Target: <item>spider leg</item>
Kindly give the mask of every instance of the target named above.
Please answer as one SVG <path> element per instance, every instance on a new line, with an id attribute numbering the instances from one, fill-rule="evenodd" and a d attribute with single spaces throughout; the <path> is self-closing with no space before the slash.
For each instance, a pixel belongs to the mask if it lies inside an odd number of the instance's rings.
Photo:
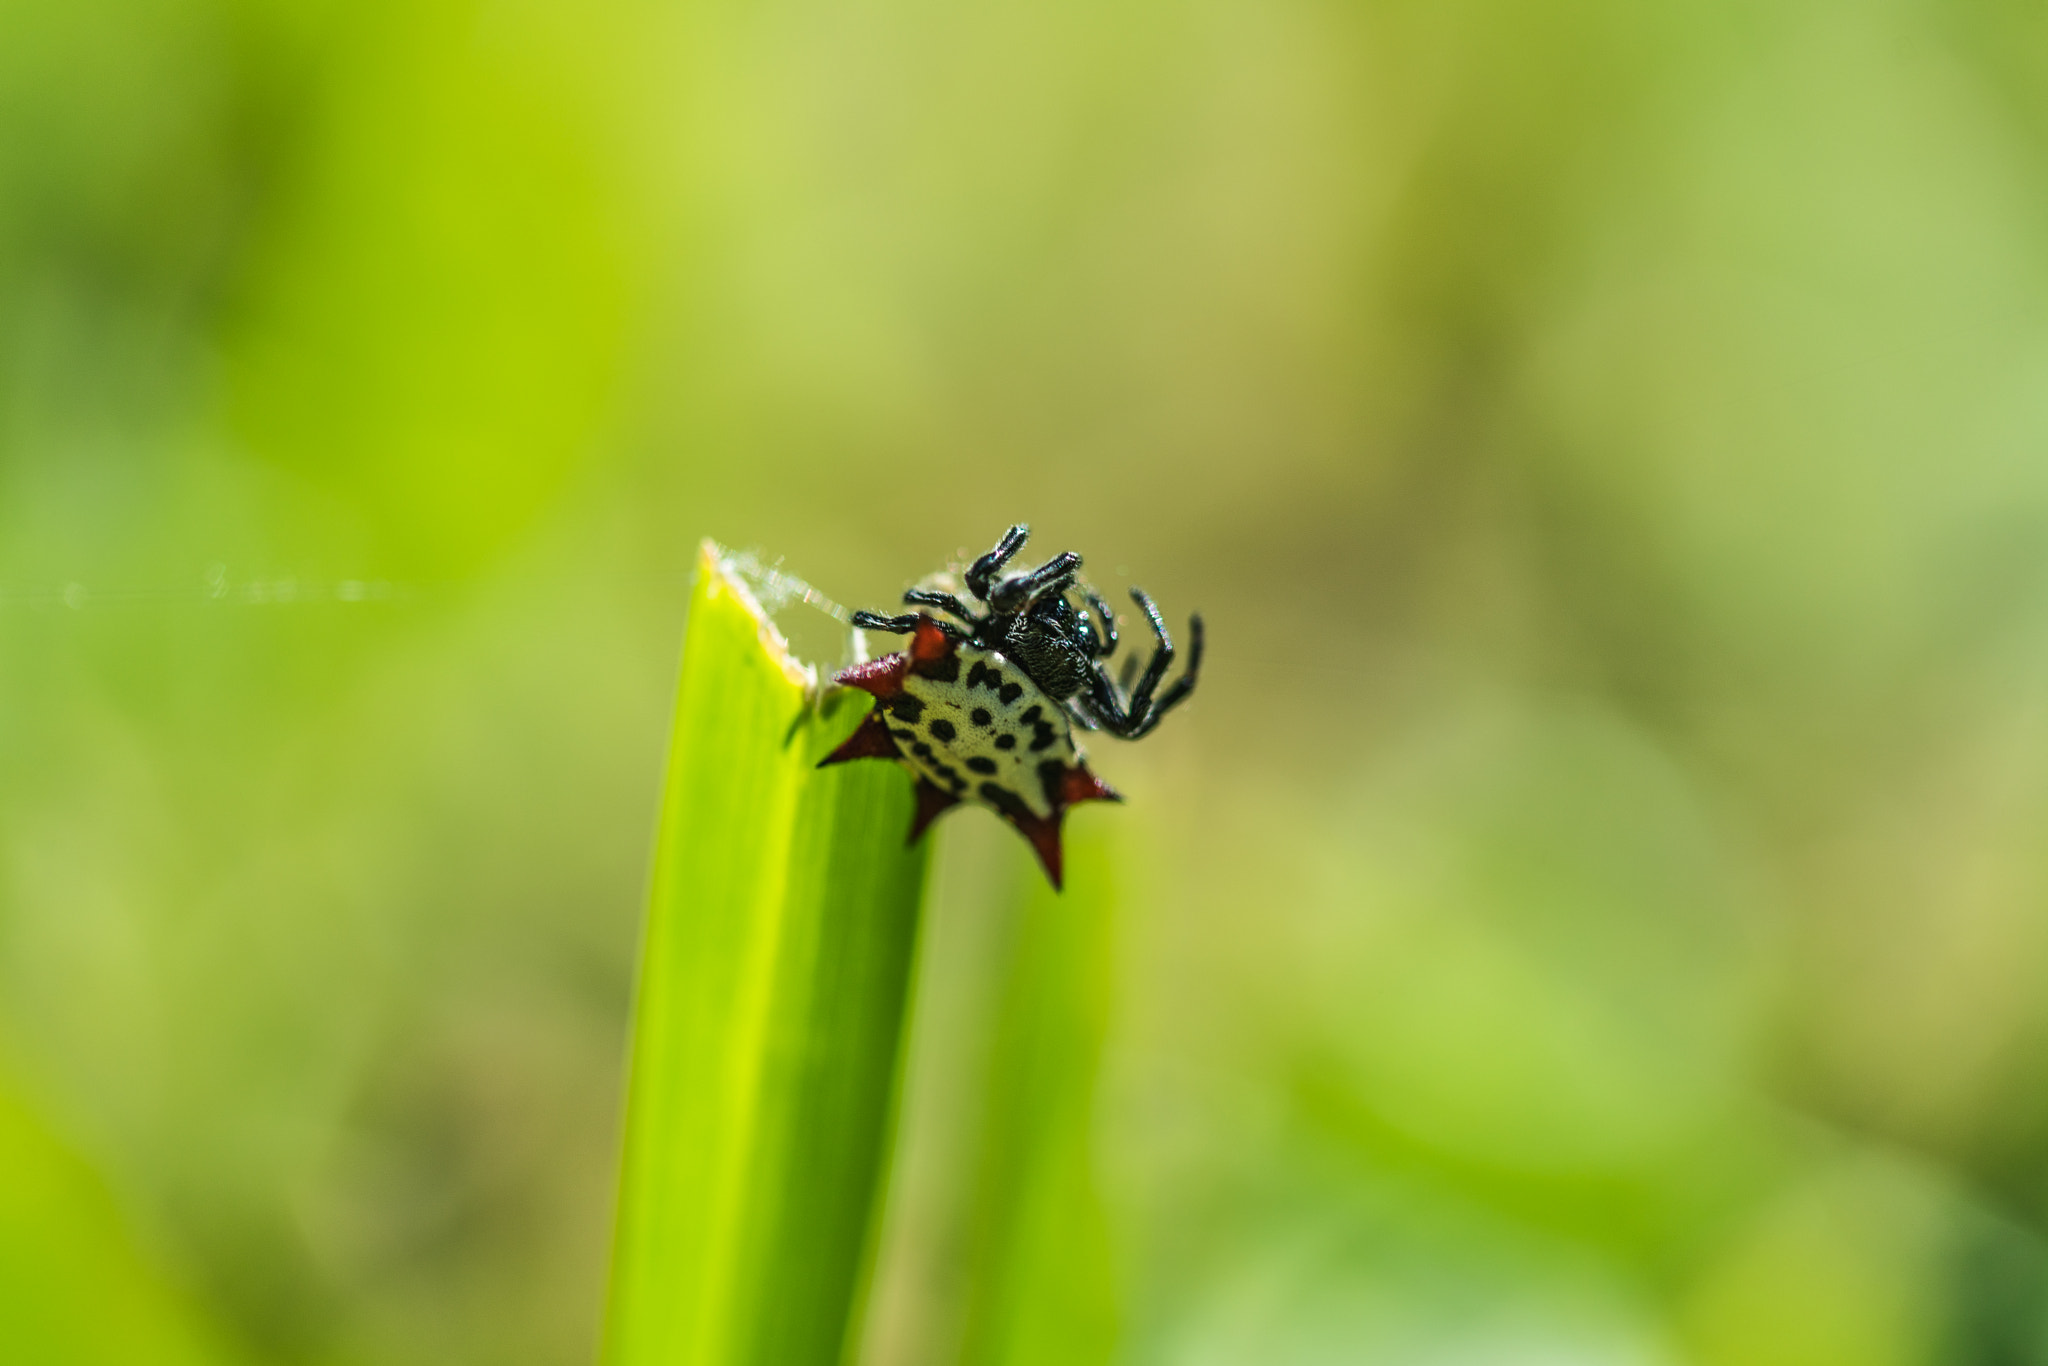
<path id="1" fill-rule="evenodd" d="M 992 595 L 985 598 L 998 613 L 1020 613 L 1040 599 L 1054 592 L 1062 592 L 1073 583 L 1082 562 L 1082 557 L 1072 551 L 1064 552 L 1035 569 L 1010 577 L 994 587 Z"/>
<path id="2" fill-rule="evenodd" d="M 1203 629 L 1199 615 L 1191 617 L 1187 662 L 1181 676 L 1162 694 L 1154 695 L 1175 657 L 1175 648 L 1155 604 L 1138 588 L 1131 593 L 1151 624 L 1157 644 L 1134 691 L 1127 688 L 1134 655 L 1125 664 L 1125 686 L 1121 688 L 1111 682 L 1106 667 L 1096 667 L 1087 706 L 1101 719 L 1104 728 L 1121 738 L 1134 740 L 1151 732 L 1167 712 L 1186 698 L 1196 686 L 1203 649 Z M 1120 706 L 1118 693 L 1128 691 L 1128 702 Z"/>
<path id="3" fill-rule="evenodd" d="M 992 550 L 976 559 L 963 576 L 967 588 L 977 598 L 987 602 L 991 581 L 995 574 L 1021 549 L 1028 539 L 1030 529 L 1026 523 L 1012 525 Z"/>
<path id="4" fill-rule="evenodd" d="M 915 630 L 917 614 L 904 614 L 896 616 L 887 616 L 862 609 L 851 613 L 851 624 L 857 628 L 901 634 L 909 634 Z"/>
<path id="5" fill-rule="evenodd" d="M 1130 595 L 1144 613 L 1152 628 L 1156 643 L 1154 651 L 1137 686 L 1130 694 L 1129 712 L 1133 724 L 1141 724 L 1150 711 L 1153 695 L 1172 663 L 1175 649 L 1162 617 L 1153 601 L 1139 588 L 1133 587 Z"/>
<path id="6" fill-rule="evenodd" d="M 851 624 L 857 628 L 887 632 L 902 635 L 912 634 L 916 629 L 920 616 L 913 613 L 888 616 L 865 610 L 856 610 L 851 615 Z M 969 639 L 967 634 L 950 623 L 934 619 L 936 625 L 952 639 L 958 641 Z"/>
<path id="7" fill-rule="evenodd" d="M 1111 654 L 1116 650 L 1119 640 L 1114 613 L 1093 586 L 1085 583 L 1080 586 L 1093 614 L 1086 612 L 1080 614 L 1089 635 L 1091 656 L 1099 657 Z M 1096 626 L 1098 619 L 1101 627 L 1099 635 Z"/>
<path id="8" fill-rule="evenodd" d="M 1102 729 L 1120 737 L 1125 735 L 1129 727 L 1129 720 L 1116 684 L 1111 680 L 1105 667 L 1098 664 L 1090 671 L 1088 693 L 1070 700 L 1069 708 L 1089 730 Z"/>
<path id="9" fill-rule="evenodd" d="M 954 595 L 934 590 L 912 589 L 904 593 L 903 600 L 908 605 L 936 607 L 955 616 L 972 628 L 981 626 L 981 620 Z"/>
<path id="10" fill-rule="evenodd" d="M 1181 676 L 1150 704 L 1149 711 L 1126 738 L 1134 739 L 1142 737 L 1156 727 L 1166 714 L 1192 693 L 1198 680 L 1204 640 L 1202 618 L 1194 613 L 1189 620 L 1189 640 L 1186 662 Z"/>

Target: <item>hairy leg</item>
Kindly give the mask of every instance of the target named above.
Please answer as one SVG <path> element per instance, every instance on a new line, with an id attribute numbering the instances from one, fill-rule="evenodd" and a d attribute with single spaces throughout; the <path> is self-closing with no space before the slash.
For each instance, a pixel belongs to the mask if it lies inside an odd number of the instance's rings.
<path id="1" fill-rule="evenodd" d="M 981 619 L 962 603 L 955 595 L 934 590 L 912 589 L 903 594 L 903 601 L 908 605 L 935 607 L 956 617 L 972 629 L 981 626 Z"/>
<path id="2" fill-rule="evenodd" d="M 1114 653 L 1119 641 L 1114 613 L 1094 587 L 1085 583 L 1080 586 L 1091 610 L 1079 614 L 1089 638 L 1089 652 L 1092 657 L 1102 657 Z"/>
<path id="3" fill-rule="evenodd" d="M 1072 584 L 1082 563 L 1082 557 L 1073 552 L 1065 552 L 1035 569 L 1012 577 L 995 586 L 986 600 L 999 612 L 1014 613 L 1023 612 L 1040 599 L 1056 592 L 1063 592 Z"/>
<path id="4" fill-rule="evenodd" d="M 965 586 L 976 597 L 986 602 L 989 598 L 990 585 L 993 578 L 1025 544 L 1030 534 L 1028 524 L 1012 525 L 992 550 L 976 559 L 964 574 Z"/>
<path id="5" fill-rule="evenodd" d="M 851 624 L 857 628 L 906 635 L 914 632 L 920 619 L 920 614 L 906 614 L 887 616 L 865 610 L 857 610 L 851 614 Z M 938 628 L 954 640 L 966 640 L 969 636 L 965 632 L 950 623 L 933 619 Z"/>

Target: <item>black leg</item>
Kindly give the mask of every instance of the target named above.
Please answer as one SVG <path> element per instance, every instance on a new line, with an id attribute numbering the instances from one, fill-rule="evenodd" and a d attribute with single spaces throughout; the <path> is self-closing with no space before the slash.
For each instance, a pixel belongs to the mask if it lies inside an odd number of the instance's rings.
<path id="1" fill-rule="evenodd" d="M 918 618 L 916 614 L 904 614 L 896 616 L 887 616 L 863 609 L 854 611 L 851 615 L 851 622 L 856 628 L 902 634 L 909 634 L 914 632 Z"/>
<path id="2" fill-rule="evenodd" d="M 1111 680 L 1107 667 L 1099 664 L 1091 672 L 1090 691 L 1079 705 L 1100 723 L 1100 727 L 1123 739 L 1139 739 L 1154 729 L 1165 714 L 1191 694 L 1198 680 L 1204 640 L 1200 615 L 1191 616 L 1187 662 L 1181 676 L 1155 700 L 1154 693 L 1174 657 L 1174 647 L 1154 604 L 1139 590 L 1133 589 L 1133 597 L 1145 611 L 1159 643 L 1136 690 L 1124 698 L 1135 655 L 1126 660 L 1124 688 Z"/>
<path id="3" fill-rule="evenodd" d="M 1098 665 L 1090 673 L 1089 690 L 1086 698 L 1075 698 L 1072 705 L 1077 715 L 1081 715 L 1088 729 L 1104 729 L 1122 738 L 1129 728 L 1129 718 L 1116 684 L 1109 677 L 1106 667 Z"/>
<path id="4" fill-rule="evenodd" d="M 1022 613 L 1040 599 L 1055 592 L 1062 592 L 1074 582 L 1082 562 L 1081 556 L 1073 552 L 1065 552 L 1035 569 L 1009 578 L 994 587 L 985 598 L 998 613 Z"/>
<path id="5" fill-rule="evenodd" d="M 1092 585 L 1083 585 L 1082 590 L 1093 613 L 1084 612 L 1080 614 L 1089 638 L 1089 652 L 1092 657 L 1102 657 L 1114 653 L 1119 641 L 1114 614 Z M 1096 626 L 1096 621 L 1100 622 L 1100 632 Z"/>
<path id="6" fill-rule="evenodd" d="M 1203 650 L 1204 635 L 1201 617 L 1197 614 L 1190 617 L 1188 653 L 1182 675 L 1151 704 L 1149 714 L 1142 718 L 1138 729 L 1127 738 L 1136 739 L 1150 732 L 1166 714 L 1192 693 L 1197 683 Z"/>
<path id="7" fill-rule="evenodd" d="M 1156 642 L 1155 649 L 1138 684 L 1131 694 L 1129 713 L 1134 724 L 1140 723 L 1149 711 L 1153 694 L 1171 665 L 1175 651 L 1163 619 L 1156 606 L 1142 589 L 1133 587 L 1130 595 L 1144 613 L 1153 630 Z"/>
<path id="8" fill-rule="evenodd" d="M 903 614 L 895 616 L 886 616 L 866 610 L 856 610 L 851 615 L 851 624 L 857 628 L 908 635 L 914 632 L 920 619 L 919 614 Z M 935 624 L 951 639 L 961 641 L 969 639 L 967 633 L 948 622 L 933 619 Z"/>
<path id="9" fill-rule="evenodd" d="M 951 614 L 962 621 L 971 629 L 977 628 L 982 624 L 980 619 L 954 595 L 934 590 L 912 589 L 905 592 L 902 600 L 909 605 L 936 607 Z"/>
<path id="10" fill-rule="evenodd" d="M 1020 523 L 1012 526 L 991 551 L 975 560 L 965 573 L 964 580 L 967 588 L 977 598 L 988 602 L 990 585 L 994 576 L 1025 545 L 1029 535 L 1029 525 Z"/>

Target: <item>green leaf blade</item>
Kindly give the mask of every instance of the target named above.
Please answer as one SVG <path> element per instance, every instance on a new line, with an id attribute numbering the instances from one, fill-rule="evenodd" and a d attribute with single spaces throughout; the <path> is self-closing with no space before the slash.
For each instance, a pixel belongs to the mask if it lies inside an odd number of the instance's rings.
<path id="1" fill-rule="evenodd" d="M 925 846 L 905 847 L 912 803 L 908 777 L 893 764 L 857 763 L 819 770 L 814 766 L 857 722 L 867 699 L 840 695 L 813 709 L 807 682 L 747 591 L 707 545 L 691 609 L 638 994 L 606 1357 L 611 1366 L 839 1362 L 858 1318 L 873 1217 L 886 1164 L 901 1035 L 924 880 Z"/>
<path id="2" fill-rule="evenodd" d="M 1016 919 L 988 1063 L 980 1160 L 961 1259 L 967 1266 L 964 1333 L 955 1359 L 963 1366 L 1101 1366 L 1117 1356 L 1121 1326 L 1120 1285 L 1111 1223 L 1095 1162 L 1097 1099 L 1113 1011 L 1118 890 L 1112 829 L 1091 810 L 1067 826 L 1068 882 L 1064 894 L 1033 878 Z"/>

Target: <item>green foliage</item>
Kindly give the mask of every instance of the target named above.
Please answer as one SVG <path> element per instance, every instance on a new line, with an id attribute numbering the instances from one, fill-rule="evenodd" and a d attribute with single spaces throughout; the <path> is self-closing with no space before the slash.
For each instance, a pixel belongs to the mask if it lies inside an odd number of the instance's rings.
<path id="1" fill-rule="evenodd" d="M 1093 748 L 1129 805 L 1076 818 L 1125 839 L 1113 1032 L 1098 1033 L 1105 938 L 1049 897 L 1005 930 L 1029 857 L 986 812 L 946 818 L 921 946 L 916 1123 L 892 1187 L 933 1193 L 882 1261 L 870 1366 L 1094 1354 L 1107 1324 L 1128 1361 L 1558 1360 L 1709 1365 L 2048 1360 L 2048 711 L 2048 270 L 2048 9 L 2012 0 L 1932 5 L 1316 0 L 573 6 L 457 0 L 0 0 L 0 1049 L 85 1155 L 0 1137 L 0 1197 L 22 1202 L 0 1361 L 66 1361 L 42 1311 L 98 1335 L 159 1321 L 124 1286 L 180 1284 L 249 1360 L 363 1366 L 586 1366 L 601 1329 L 617 1148 L 617 1093 L 675 648 L 699 531 L 789 547 L 846 601 L 881 607 L 911 578 L 1021 517 L 1122 599 L 1120 571 L 1213 627 L 1203 693 L 1143 745 Z M 750 1001 L 763 1068 L 803 951 L 843 966 L 764 889 L 749 978 L 675 985 Z M 740 1289 L 787 1277 L 792 1331 L 844 1321 L 730 1217 L 676 1251 Z M 796 763 L 771 783 L 794 842 L 817 794 L 874 784 L 884 826 L 901 798 L 881 765 L 802 789 Z M 832 1196 L 840 1268 L 874 1174 L 849 1158 L 855 1189 Z M 781 1155 L 724 1134 L 719 1172 L 764 1172 Z M 753 1106 L 751 1135 L 813 1122 Z M 777 1203 L 761 1237 L 824 1211 Z M 817 935 L 889 930 L 851 913 Z"/>
<path id="2" fill-rule="evenodd" d="M 0 1086 L 0 1257 L 0 1353 L 6 1360 L 80 1366 L 229 1366 L 242 1358 L 223 1344 L 196 1310 L 149 1265 L 134 1246 L 115 1203 L 100 1176 L 49 1132 L 17 1097 Z"/>
<path id="3" fill-rule="evenodd" d="M 639 987 L 606 1360 L 613 1366 L 803 1366 L 836 1364 L 854 1336 L 896 1085 L 898 1045 L 916 937 L 927 845 L 905 846 L 911 787 L 894 764 L 815 765 L 856 723 L 868 699 L 840 693 L 814 712 L 809 685 L 750 595 L 706 545 L 693 598 Z"/>
<path id="4" fill-rule="evenodd" d="M 1095 1106 L 1113 991 L 1116 890 L 1112 847 L 1103 826 L 1088 811 L 1067 824 L 1068 884 L 1062 895 L 1034 877 L 1015 923 L 987 1070 L 984 1125 L 968 1240 L 963 1366 L 1094 1366 L 1116 1359 L 1117 1287 L 1109 1220 L 1095 1171 Z"/>

